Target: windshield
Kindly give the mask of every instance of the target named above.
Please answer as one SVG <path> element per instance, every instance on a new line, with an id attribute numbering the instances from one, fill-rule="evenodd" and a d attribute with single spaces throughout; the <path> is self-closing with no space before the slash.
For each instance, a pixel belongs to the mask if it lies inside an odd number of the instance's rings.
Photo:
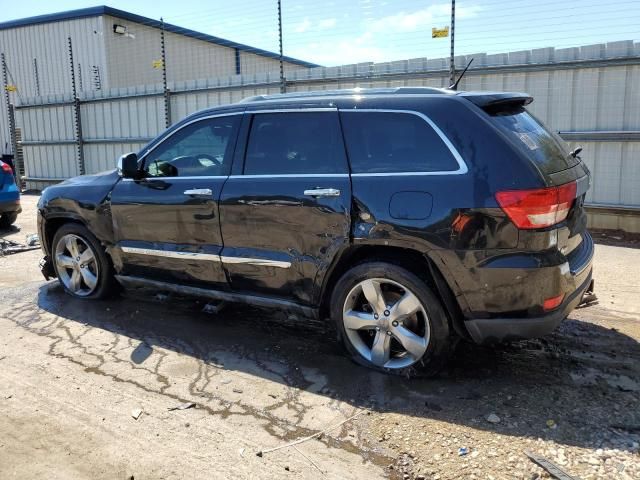
<path id="1" fill-rule="evenodd" d="M 557 135 L 549 130 L 522 107 L 513 109 L 490 112 L 492 118 L 502 131 L 506 132 L 521 151 L 535 162 L 543 173 L 553 173 L 570 168 L 579 163 L 580 159 L 572 157 L 566 149 L 564 141 Z"/>

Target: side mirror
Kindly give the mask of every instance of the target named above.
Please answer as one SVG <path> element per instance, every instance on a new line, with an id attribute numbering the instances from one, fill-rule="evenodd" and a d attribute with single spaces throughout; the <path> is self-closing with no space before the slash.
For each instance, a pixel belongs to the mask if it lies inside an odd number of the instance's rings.
<path id="1" fill-rule="evenodd" d="M 128 153 L 123 155 L 119 158 L 117 166 L 119 175 L 124 178 L 139 178 L 138 158 L 136 153 Z"/>

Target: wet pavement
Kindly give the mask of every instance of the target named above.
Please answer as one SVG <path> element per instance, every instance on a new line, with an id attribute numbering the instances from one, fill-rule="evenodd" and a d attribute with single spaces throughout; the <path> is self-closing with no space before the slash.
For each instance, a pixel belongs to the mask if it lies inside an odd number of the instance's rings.
<path id="1" fill-rule="evenodd" d="M 140 290 L 111 301 L 79 301 L 66 296 L 56 282 L 46 282 L 33 273 L 41 252 L 27 252 L 0 259 L 0 410 L 0 478 L 402 478 L 545 478 L 546 474 L 526 457 L 524 449 L 544 456 L 579 478 L 640 478 L 640 319 L 640 299 L 639 249 L 598 245 L 595 281 L 600 304 L 575 311 L 556 333 L 542 339 L 489 348 L 460 343 L 449 367 L 436 379 L 404 378 L 383 375 L 361 368 L 344 357 L 331 329 L 322 323 L 258 309 L 229 305 L 217 314 L 203 313 L 204 302 Z M 33 218 L 26 215 L 9 235 L 20 240 L 33 228 Z M 259 452 L 314 435 L 318 437 L 258 457 Z M 168 411 L 185 402 L 195 402 L 195 408 Z M 131 413 L 139 408 L 143 412 L 136 421 Z"/>

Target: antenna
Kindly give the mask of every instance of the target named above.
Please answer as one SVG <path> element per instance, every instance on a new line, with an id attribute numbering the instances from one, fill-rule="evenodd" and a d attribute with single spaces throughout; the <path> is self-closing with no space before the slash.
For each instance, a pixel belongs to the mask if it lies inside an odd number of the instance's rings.
<path id="1" fill-rule="evenodd" d="M 457 90 L 458 85 L 461 80 L 465 74 L 467 70 L 475 58 L 471 58 L 471 59 L 456 81 L 448 87 L 451 90 Z"/>

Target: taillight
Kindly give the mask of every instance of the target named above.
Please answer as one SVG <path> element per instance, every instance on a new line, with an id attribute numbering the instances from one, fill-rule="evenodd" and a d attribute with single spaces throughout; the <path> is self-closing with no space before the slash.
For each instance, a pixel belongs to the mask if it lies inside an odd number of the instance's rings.
<path id="1" fill-rule="evenodd" d="M 0 161 L 0 167 L 1 167 L 3 172 L 11 174 L 13 174 L 13 172 L 9 164 L 8 164 L 4 162 Z"/>
<path id="2" fill-rule="evenodd" d="M 560 294 L 560 295 L 546 299 L 544 300 L 543 305 L 543 310 L 545 311 L 549 311 L 554 309 L 558 307 L 562 302 L 564 298 L 564 294 Z"/>
<path id="3" fill-rule="evenodd" d="M 500 206 L 519 229 L 533 229 L 551 226 L 565 220 L 576 197 L 577 187 L 576 181 L 556 187 L 526 190 L 516 190 L 504 191 L 496 193 L 496 200 Z"/>

